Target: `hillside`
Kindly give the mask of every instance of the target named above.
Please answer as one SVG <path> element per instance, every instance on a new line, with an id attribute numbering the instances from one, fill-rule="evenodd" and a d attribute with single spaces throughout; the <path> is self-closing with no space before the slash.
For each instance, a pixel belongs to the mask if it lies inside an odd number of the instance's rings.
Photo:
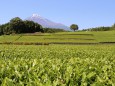
<path id="1" fill-rule="evenodd" d="M 107 31 L 93 32 L 89 32 L 91 31 L 87 32 L 83 31 L 84 32 L 69 32 L 53 33 L 41 33 L 29 34 L 13 35 L 6 35 L 0 36 L 0 40 L 1 40 L 0 42 L 1 44 L 4 43 L 2 44 L 7 43 L 5 44 L 9 43 L 8 44 L 12 43 L 19 44 L 39 44 L 37 45 L 42 44 L 93 44 L 97 43 L 95 44 L 102 43 L 114 43 L 115 41 L 115 32 L 113 31 Z"/>

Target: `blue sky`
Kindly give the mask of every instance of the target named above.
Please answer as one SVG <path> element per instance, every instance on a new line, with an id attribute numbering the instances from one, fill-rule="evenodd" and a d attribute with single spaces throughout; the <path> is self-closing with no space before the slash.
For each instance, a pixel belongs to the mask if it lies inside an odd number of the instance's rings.
<path id="1" fill-rule="evenodd" d="M 0 3 L 0 24 L 6 23 L 7 22 L 12 18 L 17 17 L 21 17 L 19 18 L 24 19 L 30 16 L 35 13 L 36 13 L 46 18 L 58 23 L 62 23 L 68 26 L 69 26 L 74 23 L 77 24 L 78 24 L 79 28 L 82 29 L 93 27 L 104 26 L 111 26 L 114 22 L 115 24 L 115 0 L 1 0 Z"/>

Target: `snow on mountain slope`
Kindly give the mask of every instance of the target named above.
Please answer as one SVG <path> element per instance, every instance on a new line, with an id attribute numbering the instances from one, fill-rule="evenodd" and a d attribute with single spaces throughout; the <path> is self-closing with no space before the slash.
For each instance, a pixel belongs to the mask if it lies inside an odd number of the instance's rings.
<path id="1" fill-rule="evenodd" d="M 33 14 L 32 16 L 27 18 L 26 20 L 30 20 L 35 22 L 43 26 L 43 27 L 54 28 L 58 28 L 66 30 L 70 30 L 70 28 L 62 24 L 58 23 L 56 23 L 48 19 L 44 18 L 37 14 Z"/>

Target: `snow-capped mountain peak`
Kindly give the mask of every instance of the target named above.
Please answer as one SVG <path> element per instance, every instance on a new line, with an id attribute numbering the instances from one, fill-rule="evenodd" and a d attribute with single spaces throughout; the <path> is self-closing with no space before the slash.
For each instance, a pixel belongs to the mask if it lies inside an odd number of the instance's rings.
<path id="1" fill-rule="evenodd" d="M 42 17 L 38 14 L 32 14 L 31 18 L 35 18 L 44 19 L 46 19 Z"/>
<path id="2" fill-rule="evenodd" d="M 36 14 L 32 14 L 32 17 L 40 17 L 40 15 Z"/>
<path id="3" fill-rule="evenodd" d="M 32 16 L 27 18 L 26 20 L 30 20 L 35 22 L 43 26 L 43 27 L 52 28 L 58 28 L 62 29 L 69 30 L 70 28 L 62 24 L 54 22 L 50 20 L 40 16 L 41 15 L 36 14 L 32 14 Z"/>

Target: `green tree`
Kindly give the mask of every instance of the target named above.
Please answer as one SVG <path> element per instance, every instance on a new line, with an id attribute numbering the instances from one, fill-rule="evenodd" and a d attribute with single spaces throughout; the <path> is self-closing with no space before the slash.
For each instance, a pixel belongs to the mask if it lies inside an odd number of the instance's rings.
<path id="1" fill-rule="evenodd" d="M 10 20 L 10 27 L 13 33 L 22 33 L 25 27 L 25 25 L 23 21 L 23 20 L 18 17 L 16 17 Z"/>
<path id="2" fill-rule="evenodd" d="M 0 25 L 0 35 L 4 34 L 3 33 L 2 25 Z"/>
<path id="3" fill-rule="evenodd" d="M 77 28 L 79 28 L 77 24 L 72 24 L 70 27 L 70 29 L 74 31 L 77 30 L 79 29 Z"/>
<path id="4" fill-rule="evenodd" d="M 43 28 L 40 24 L 36 23 L 35 24 L 35 32 L 43 32 Z"/>
<path id="5" fill-rule="evenodd" d="M 14 17 L 16 18 L 11 19 L 10 22 L 9 22 L 5 24 L 0 25 L 0 35 L 6 34 L 7 35 L 14 33 L 13 34 L 15 33 L 16 34 L 19 33 L 17 34 L 24 33 L 29 33 L 40 32 L 44 32 L 43 27 L 39 24 L 32 21 L 27 21 L 29 20 L 24 21 L 18 17 Z"/>
<path id="6" fill-rule="evenodd" d="M 32 21 L 27 20 L 25 21 L 24 22 L 25 26 L 24 33 L 28 33 L 39 32 L 43 32 L 43 29 L 41 25 Z"/>
<path id="7" fill-rule="evenodd" d="M 24 22 L 25 26 L 24 33 L 33 33 L 35 28 L 35 23 L 33 21 L 29 21 L 27 20 L 25 21 Z"/>
<path id="8" fill-rule="evenodd" d="M 3 25 L 3 33 L 7 35 L 8 35 L 12 33 L 10 28 L 10 24 L 8 23 L 7 23 Z"/>
<path id="9" fill-rule="evenodd" d="M 9 22 L 5 24 L 2 24 L 0 27 L 0 35 L 4 34 L 9 35 L 7 34 L 11 34 L 11 30 L 10 27 Z"/>

